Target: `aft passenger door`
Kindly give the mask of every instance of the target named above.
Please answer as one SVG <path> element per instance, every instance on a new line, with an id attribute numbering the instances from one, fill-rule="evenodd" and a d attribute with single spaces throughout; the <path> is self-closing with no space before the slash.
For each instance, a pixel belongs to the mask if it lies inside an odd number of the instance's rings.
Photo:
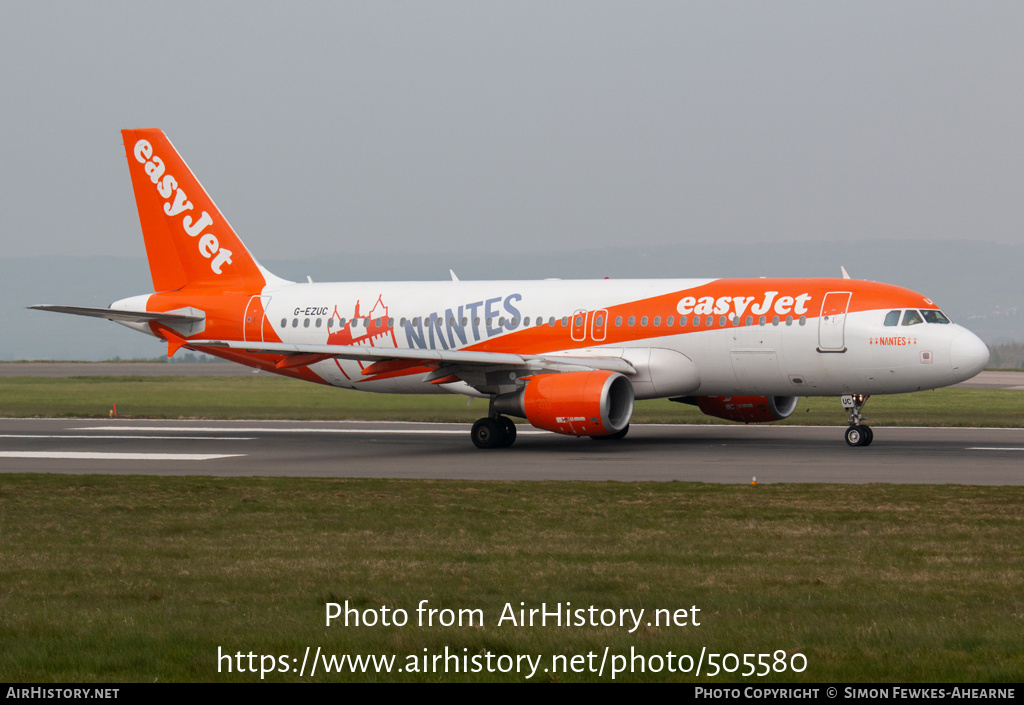
<path id="1" fill-rule="evenodd" d="M 818 347 L 818 352 L 845 352 L 845 321 L 852 292 L 830 292 L 825 295 L 819 318 Z"/>
<path id="2" fill-rule="evenodd" d="M 243 329 L 244 333 L 244 340 L 247 342 L 269 342 L 264 340 L 263 329 L 266 308 L 267 308 L 272 297 L 256 295 L 251 297 L 246 309 Z"/>

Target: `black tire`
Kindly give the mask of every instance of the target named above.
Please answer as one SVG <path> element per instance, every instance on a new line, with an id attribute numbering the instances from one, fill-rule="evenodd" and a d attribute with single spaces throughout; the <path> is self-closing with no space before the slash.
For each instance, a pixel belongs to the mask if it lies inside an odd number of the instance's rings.
<path id="1" fill-rule="evenodd" d="M 855 425 L 847 428 L 845 434 L 845 441 L 850 446 L 863 446 L 870 442 L 867 440 L 869 436 L 870 430 L 865 431 L 865 426 Z"/>
<path id="2" fill-rule="evenodd" d="M 500 416 L 497 420 L 502 435 L 500 447 L 510 447 L 515 442 L 517 434 L 516 426 L 512 420 L 504 416 Z"/>
<path id="3" fill-rule="evenodd" d="M 865 425 L 862 428 L 865 435 L 865 439 L 862 443 L 863 446 L 867 446 L 871 444 L 873 440 L 873 432 L 870 427 Z"/>
<path id="4" fill-rule="evenodd" d="M 610 434 L 598 436 L 591 436 L 589 437 L 595 440 L 619 440 L 625 437 L 629 430 L 629 423 L 624 428 L 617 432 Z"/>
<path id="5" fill-rule="evenodd" d="M 477 420 L 472 427 L 471 436 L 473 442 L 476 447 L 483 449 L 487 449 L 499 447 L 505 435 L 499 423 L 495 420 L 488 417 Z"/>

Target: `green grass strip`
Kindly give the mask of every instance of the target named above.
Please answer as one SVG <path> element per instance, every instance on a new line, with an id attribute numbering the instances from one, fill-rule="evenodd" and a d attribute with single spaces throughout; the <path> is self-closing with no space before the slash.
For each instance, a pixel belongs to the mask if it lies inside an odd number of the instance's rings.
<path id="1" fill-rule="evenodd" d="M 154 418 L 266 419 L 351 419 L 471 422 L 486 414 L 486 402 L 452 395 L 381 395 L 337 389 L 276 376 L 257 375 L 237 377 L 156 377 L 0 378 L 0 417 L 105 417 L 116 403 L 119 416 Z M 865 408 L 867 421 L 873 425 L 904 425 L 1024 427 L 1024 391 L 949 388 L 918 393 L 872 397 Z M 660 400 L 637 402 L 633 420 L 637 423 L 729 423 L 704 416 L 696 407 Z M 847 417 L 836 398 L 828 397 L 803 397 L 796 412 L 783 424 L 846 425 Z"/>
<path id="2" fill-rule="evenodd" d="M 259 674 L 218 671 L 217 650 L 301 658 L 306 646 L 332 654 L 394 654 L 401 660 L 426 653 L 542 655 L 546 667 L 554 656 L 594 653 L 637 654 L 763 653 L 806 656 L 807 670 L 743 679 L 739 672 L 701 679 L 708 683 L 792 681 L 962 681 L 1020 682 L 1024 677 L 1021 643 L 1024 624 L 1024 488 L 944 486 L 725 486 L 684 483 L 538 483 L 319 479 L 6 475 L 0 483 L 0 680 L 11 682 L 74 681 L 259 681 Z M 654 610 L 699 607 L 700 626 L 643 626 L 633 634 L 615 626 L 523 627 L 496 624 L 507 603 L 518 609 L 522 601 L 528 608 L 570 602 L 575 607 Z M 362 609 L 406 609 L 411 623 L 403 627 L 325 627 L 325 603 L 348 601 Z M 435 609 L 480 609 L 485 622 L 471 627 L 417 626 L 415 609 L 422 599 Z M 323 674 L 313 680 L 523 680 L 517 674 Z M 619 675 L 617 680 L 692 681 L 694 676 L 663 671 Z M 539 673 L 533 680 L 594 681 L 596 673 Z M 266 681 L 310 680 L 275 672 Z"/>

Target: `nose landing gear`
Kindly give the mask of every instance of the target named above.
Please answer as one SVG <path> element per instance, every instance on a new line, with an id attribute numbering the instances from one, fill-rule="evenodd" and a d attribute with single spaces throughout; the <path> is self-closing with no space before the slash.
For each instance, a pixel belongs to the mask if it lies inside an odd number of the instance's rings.
<path id="1" fill-rule="evenodd" d="M 869 446 L 873 439 L 873 432 L 869 426 L 862 424 L 863 416 L 861 409 L 868 399 L 868 395 L 843 395 L 840 400 L 843 406 L 849 413 L 849 425 L 845 433 L 846 443 L 850 446 Z"/>

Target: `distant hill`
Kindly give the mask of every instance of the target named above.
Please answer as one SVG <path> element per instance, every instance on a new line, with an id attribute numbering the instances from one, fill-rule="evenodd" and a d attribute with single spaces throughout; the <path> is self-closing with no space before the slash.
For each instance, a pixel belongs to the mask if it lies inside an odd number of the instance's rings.
<path id="1" fill-rule="evenodd" d="M 1024 260 L 1024 246 L 968 242 L 866 242 L 844 244 L 793 242 L 782 243 L 682 245 L 666 248 L 553 249 L 549 251 L 519 251 L 506 244 L 489 253 L 398 254 L 366 251 L 323 255 L 306 259 L 263 262 L 273 273 L 301 282 L 309 275 L 316 281 L 447 280 L 449 267 L 463 280 L 480 279 L 591 278 L 813 276 L 840 276 L 841 264 L 854 277 L 902 285 L 921 292 L 935 300 L 952 319 L 967 326 L 990 344 L 1024 341 L 1024 279 L 1019 271 Z M 149 358 L 161 355 L 162 344 L 110 322 L 25 310 L 26 306 L 39 303 L 58 303 L 98 306 L 152 289 L 147 264 L 142 258 L 58 257 L 0 258 L 0 319 L 3 325 L 0 347 L 0 359 L 76 359 L 83 360 Z"/>

